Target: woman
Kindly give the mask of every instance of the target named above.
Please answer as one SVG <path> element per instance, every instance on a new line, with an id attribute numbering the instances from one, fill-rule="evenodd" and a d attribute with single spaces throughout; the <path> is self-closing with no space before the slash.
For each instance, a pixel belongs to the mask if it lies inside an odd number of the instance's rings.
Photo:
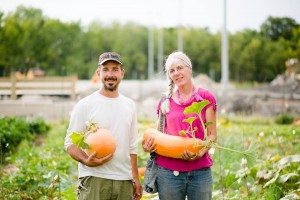
<path id="1" fill-rule="evenodd" d="M 192 76 L 192 65 L 190 59 L 182 52 L 174 52 L 168 56 L 165 65 L 165 70 L 167 77 L 170 82 L 166 100 L 163 102 L 159 102 L 157 112 L 162 112 L 166 114 L 165 133 L 171 135 L 179 135 L 179 131 L 188 129 L 189 124 L 182 121 L 187 117 L 183 113 L 184 109 L 189 106 L 194 102 L 199 102 L 206 99 L 210 102 L 202 111 L 201 115 L 204 122 L 212 122 L 212 124 L 207 126 L 207 141 L 216 141 L 217 136 L 216 121 L 216 101 L 212 93 L 202 88 L 197 88 L 193 85 Z M 209 146 L 195 154 L 187 150 L 183 152 L 181 159 L 177 159 L 156 155 L 156 163 L 158 166 L 157 181 L 159 200 L 185 200 L 187 196 L 187 200 L 208 200 L 212 199 L 212 182 L 211 167 L 213 162 L 208 152 Z M 199 116 L 193 123 L 193 127 L 199 127 L 195 134 L 196 137 L 205 140 L 205 134 Z M 155 146 L 154 139 L 152 137 L 147 141 L 143 141 L 143 147 L 144 151 L 149 152 L 155 151 Z"/>

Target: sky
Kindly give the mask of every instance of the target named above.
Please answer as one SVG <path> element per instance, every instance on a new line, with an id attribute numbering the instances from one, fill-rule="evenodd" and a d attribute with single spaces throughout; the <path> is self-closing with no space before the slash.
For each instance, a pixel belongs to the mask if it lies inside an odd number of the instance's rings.
<path id="1" fill-rule="evenodd" d="M 6 14 L 10 12 L 14 12 L 19 5 L 27 7 L 32 7 L 41 9 L 44 15 L 48 17 L 58 19 L 64 22 L 79 22 L 85 27 L 93 21 L 99 21 L 109 24 L 113 21 L 117 21 L 123 24 L 130 21 L 142 25 L 160 27 L 175 27 L 179 24 L 186 27 L 207 28 L 212 32 L 222 31 L 224 21 L 224 0 L 105 0 L 14 0 L 0 0 L 0 10 Z M 300 0 L 226 0 L 227 16 L 226 14 L 227 24 L 227 29 L 232 33 L 246 29 L 259 30 L 261 25 L 269 16 L 278 17 L 289 17 L 295 19 L 300 25 Z"/>

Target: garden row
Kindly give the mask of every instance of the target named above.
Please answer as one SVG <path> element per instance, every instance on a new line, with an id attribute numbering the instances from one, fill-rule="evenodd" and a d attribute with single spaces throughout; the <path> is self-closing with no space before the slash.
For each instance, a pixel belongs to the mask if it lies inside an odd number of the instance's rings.
<path id="1" fill-rule="evenodd" d="M 251 146 L 256 159 L 246 159 L 243 155 L 216 149 L 211 155 L 214 161 L 214 166 L 212 167 L 213 177 L 213 199 L 262 199 L 271 200 L 297 198 L 300 196 L 300 190 L 298 189 L 300 185 L 299 167 L 300 161 L 300 128 L 296 125 L 281 125 L 275 124 L 271 119 L 252 118 L 250 119 L 245 117 L 231 118 L 221 117 L 218 121 L 218 143 L 223 146 L 234 149 L 241 150 L 247 149 Z M 19 146 L 19 151 L 11 155 L 8 161 L 15 166 L 17 170 L 10 174 L 2 174 L 0 185 L 0 199 L 72 199 L 76 200 L 77 168 L 77 164 L 68 155 L 64 150 L 63 143 L 67 126 L 67 122 L 61 122 L 57 123 L 51 123 L 51 129 L 46 136 L 42 145 L 38 146 L 34 141 L 28 140 L 23 140 Z M 141 147 L 142 134 L 146 129 L 155 127 L 155 121 L 139 121 L 139 134 L 140 132 L 138 163 L 139 167 L 144 167 L 149 155 L 143 151 Z M 143 199 L 158 199 L 157 195 L 148 195 L 144 194 Z"/>

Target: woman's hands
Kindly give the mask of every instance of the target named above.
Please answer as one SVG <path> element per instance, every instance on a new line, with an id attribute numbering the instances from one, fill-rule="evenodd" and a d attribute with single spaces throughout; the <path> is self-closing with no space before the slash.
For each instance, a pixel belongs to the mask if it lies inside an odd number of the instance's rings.
<path id="1" fill-rule="evenodd" d="M 209 139 L 208 141 L 203 141 L 204 143 L 203 142 L 203 147 L 199 152 L 195 153 L 191 152 L 192 151 L 185 150 L 182 155 L 182 159 L 184 160 L 191 161 L 201 158 L 211 147 L 212 143 L 212 140 Z"/>
<path id="2" fill-rule="evenodd" d="M 155 147 L 156 143 L 155 142 L 154 137 L 150 137 L 147 141 L 143 140 L 142 143 L 143 150 L 146 152 L 154 152 L 156 150 Z"/>
<path id="3" fill-rule="evenodd" d="M 189 161 L 193 161 L 200 158 L 202 155 L 200 157 L 200 154 L 198 153 L 194 153 L 190 151 L 186 150 L 185 149 L 182 155 L 182 159 L 185 160 Z"/>

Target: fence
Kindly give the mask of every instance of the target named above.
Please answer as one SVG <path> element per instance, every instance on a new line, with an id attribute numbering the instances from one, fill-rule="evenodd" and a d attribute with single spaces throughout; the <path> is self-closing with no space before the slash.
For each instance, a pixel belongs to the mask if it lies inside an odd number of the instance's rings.
<path id="1" fill-rule="evenodd" d="M 70 96 L 71 99 L 75 99 L 76 93 L 76 78 L 72 76 L 58 77 L 38 77 L 31 79 L 17 79 L 14 75 L 9 78 L 8 77 L 4 78 L 0 78 L 0 95 L 5 95 L 10 96 L 11 99 L 17 99 L 17 96 L 22 95 L 56 95 L 60 96 L 65 95 Z"/>

